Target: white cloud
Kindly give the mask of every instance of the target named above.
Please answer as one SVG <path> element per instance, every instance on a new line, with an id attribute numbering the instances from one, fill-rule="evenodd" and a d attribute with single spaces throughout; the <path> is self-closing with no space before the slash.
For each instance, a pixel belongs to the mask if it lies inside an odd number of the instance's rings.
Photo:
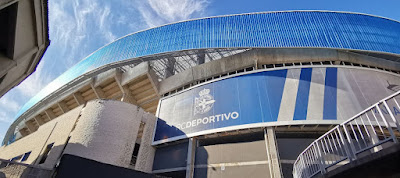
<path id="1" fill-rule="evenodd" d="M 14 112 L 18 111 L 20 107 L 19 103 L 18 103 L 14 100 L 13 100 L 8 97 L 4 97 L 4 99 L 3 97 L 1 101 L 0 99 L 0 107 L 4 109 L 6 108 L 9 111 Z"/>
<path id="2" fill-rule="evenodd" d="M 205 0 L 147 0 L 147 2 L 139 3 L 139 7 L 138 9 L 143 17 L 144 22 L 150 27 L 158 26 L 167 23 L 179 21 L 197 17 L 202 16 L 205 11 L 206 7 L 208 6 L 209 2 Z"/>
<path id="3" fill-rule="evenodd" d="M 9 115 L 4 111 L 0 111 L 0 123 L 11 123 L 13 120 L 13 118 L 9 117 Z"/>
<path id="4" fill-rule="evenodd" d="M 19 92 L 24 95 L 26 97 L 32 97 L 36 94 L 49 82 L 50 82 L 51 78 L 50 74 L 45 73 L 44 67 L 46 62 L 44 61 L 46 60 L 42 60 L 37 67 L 36 71 L 32 74 L 14 89 L 21 91 Z"/>

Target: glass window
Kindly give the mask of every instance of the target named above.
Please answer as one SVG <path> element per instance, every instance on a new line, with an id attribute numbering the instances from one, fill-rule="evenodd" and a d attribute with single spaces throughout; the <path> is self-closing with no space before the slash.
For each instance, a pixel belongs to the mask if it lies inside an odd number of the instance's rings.
<path id="1" fill-rule="evenodd" d="M 22 158 L 21 162 L 26 161 L 30 155 L 31 154 L 31 150 L 30 152 L 25 153 Z"/>

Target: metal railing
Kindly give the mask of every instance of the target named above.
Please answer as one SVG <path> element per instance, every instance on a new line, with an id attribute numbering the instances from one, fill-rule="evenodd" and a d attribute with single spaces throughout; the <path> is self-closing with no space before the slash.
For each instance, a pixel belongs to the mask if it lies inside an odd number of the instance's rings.
<path id="1" fill-rule="evenodd" d="M 399 91 L 373 105 L 346 121 L 332 129 L 314 141 L 299 155 L 294 164 L 293 169 L 293 176 L 296 178 L 307 178 L 312 177 L 318 174 L 323 174 L 336 168 L 360 158 L 379 151 L 392 145 L 398 142 L 398 138 L 400 135 L 400 108 L 399 104 L 400 96 L 400 91 Z"/>

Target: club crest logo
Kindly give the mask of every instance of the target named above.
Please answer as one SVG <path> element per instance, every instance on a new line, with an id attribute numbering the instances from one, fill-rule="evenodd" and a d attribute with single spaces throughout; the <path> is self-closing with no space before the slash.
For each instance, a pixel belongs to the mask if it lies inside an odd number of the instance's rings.
<path id="1" fill-rule="evenodd" d="M 200 97 L 195 97 L 195 102 L 194 115 L 198 114 L 202 114 L 207 112 L 210 111 L 213 106 L 213 105 L 215 102 L 215 101 L 212 95 L 210 95 L 210 89 L 204 89 L 200 91 L 199 94 Z"/>

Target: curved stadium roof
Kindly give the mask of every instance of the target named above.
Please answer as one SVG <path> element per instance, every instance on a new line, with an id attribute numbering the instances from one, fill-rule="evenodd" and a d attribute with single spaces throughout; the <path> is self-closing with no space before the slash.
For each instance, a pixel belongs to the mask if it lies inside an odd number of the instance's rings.
<path id="1" fill-rule="evenodd" d="M 400 56 L 400 22 L 380 17 L 362 14 L 339 12 L 313 11 L 288 11 L 286 12 L 276 12 L 256 13 L 214 17 L 191 20 L 166 25 L 134 33 L 121 38 L 99 49 L 78 63 L 53 81 L 23 106 L 15 118 L 20 117 L 31 108 L 54 92 L 85 74 L 102 66 L 123 61 L 129 61 L 140 60 L 140 57 L 183 50 L 215 48 L 324 48 L 341 49 L 363 51 Z"/>

